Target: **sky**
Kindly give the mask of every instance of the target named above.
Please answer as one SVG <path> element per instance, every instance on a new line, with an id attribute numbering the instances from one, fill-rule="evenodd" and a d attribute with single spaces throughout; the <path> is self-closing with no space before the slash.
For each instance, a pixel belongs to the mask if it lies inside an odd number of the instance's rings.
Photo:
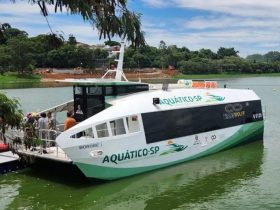
<path id="1" fill-rule="evenodd" d="M 259 53 L 263 54 L 269 51 L 278 51 L 280 48 L 280 0 L 206 0 L 128 0 L 128 9 L 142 14 L 141 19 L 143 29 L 147 43 L 152 46 L 158 47 L 161 39 L 168 45 L 176 45 L 179 47 L 185 46 L 191 50 L 210 49 L 216 52 L 221 47 L 233 47 L 238 50 L 240 56 L 245 57 L 250 54 Z M 9 23 L 14 27 L 24 30 L 31 36 L 48 33 L 50 32 L 45 19 L 40 13 L 38 5 L 29 5 L 27 0 L 22 1 L 17 0 L 15 4 L 8 0 L 0 0 L 0 23 Z M 54 8 L 49 8 L 50 14 L 48 18 L 53 31 L 63 34 L 67 40 L 69 34 L 73 34 L 78 41 L 90 44 L 99 44 L 104 42 L 104 40 L 99 40 L 98 31 L 86 21 L 85 23 L 80 16 L 67 14 L 66 10 L 62 13 L 54 13 Z"/>

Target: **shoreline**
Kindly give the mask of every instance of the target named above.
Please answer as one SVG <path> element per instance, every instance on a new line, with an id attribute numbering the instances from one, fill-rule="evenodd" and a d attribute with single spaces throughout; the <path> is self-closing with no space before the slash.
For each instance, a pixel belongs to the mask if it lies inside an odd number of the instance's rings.
<path id="1" fill-rule="evenodd" d="M 10 74 L 4 75 L 5 76 L 0 75 L 0 89 L 6 89 L 29 88 L 35 88 L 58 87 L 67 87 L 72 85 L 65 83 L 60 83 L 55 80 L 70 78 L 76 79 L 95 78 L 100 78 L 102 75 L 77 74 L 64 74 L 66 73 L 58 74 L 49 73 L 47 74 L 38 74 L 28 75 L 25 77 L 20 75 L 18 76 L 13 74 L 9 75 Z M 140 72 L 140 78 L 138 72 L 126 72 L 127 80 L 134 81 L 138 81 L 150 83 L 154 83 L 158 82 L 169 81 L 174 82 L 179 79 L 198 80 L 214 80 L 233 79 L 238 78 L 261 77 L 280 77 L 280 73 L 273 73 L 251 74 L 241 74 L 243 73 L 233 74 L 226 73 L 220 74 L 192 74 L 188 75 L 184 74 L 173 74 L 176 72 L 168 72 L 168 70 L 156 70 L 152 71 Z"/>

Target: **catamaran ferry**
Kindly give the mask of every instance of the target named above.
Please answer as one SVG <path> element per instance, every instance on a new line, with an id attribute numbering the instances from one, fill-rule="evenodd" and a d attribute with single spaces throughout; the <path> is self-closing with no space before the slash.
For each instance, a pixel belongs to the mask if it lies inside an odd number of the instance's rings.
<path id="1" fill-rule="evenodd" d="M 74 83 L 73 90 L 74 100 L 48 110 L 55 112 L 73 108 L 78 124 L 66 131 L 58 132 L 55 141 L 57 145 L 55 152 L 50 145 L 48 154 L 38 154 L 26 149 L 18 150 L 18 154 L 25 154 L 69 162 L 76 165 L 86 177 L 107 180 L 113 180 L 169 166 L 215 153 L 239 145 L 263 139 L 264 123 L 261 102 L 260 98 L 252 90 L 246 89 L 211 88 L 217 83 L 209 82 L 200 83 L 204 86 L 197 89 L 198 84 L 194 81 L 182 81 L 172 86 L 163 85 L 160 89 L 155 85 L 151 85 L 139 82 L 121 81 L 122 76 L 125 80 L 122 70 L 122 64 L 124 45 L 122 45 L 117 69 L 112 73 L 116 73 L 115 79 L 107 79 L 95 80 L 91 79 L 77 80 L 67 80 L 63 81 Z M 46 141 L 53 141 L 48 139 L 42 139 Z M 65 153 L 64 156 L 58 153 Z M 197 88 L 189 88 L 193 86 Z"/>

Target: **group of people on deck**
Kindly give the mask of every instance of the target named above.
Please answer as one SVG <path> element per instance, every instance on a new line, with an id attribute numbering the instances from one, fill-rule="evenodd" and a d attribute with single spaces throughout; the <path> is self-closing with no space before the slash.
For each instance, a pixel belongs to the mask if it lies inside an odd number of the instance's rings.
<path id="1" fill-rule="evenodd" d="M 40 139 L 47 140 L 45 139 L 51 140 L 55 140 L 56 136 L 56 120 L 52 113 L 53 112 L 44 112 L 40 113 L 40 115 L 36 113 L 27 113 L 27 114 L 24 120 L 25 120 L 24 127 L 24 137 L 25 141 L 24 141 L 27 148 L 31 148 L 34 147 L 31 142 L 34 136 Z M 68 111 L 66 120 L 64 122 L 64 131 L 67 130 L 72 127 L 76 124 L 76 120 L 74 119 L 72 111 Z M 43 141 L 43 149 L 42 153 L 47 153 L 46 148 L 46 141 Z"/>

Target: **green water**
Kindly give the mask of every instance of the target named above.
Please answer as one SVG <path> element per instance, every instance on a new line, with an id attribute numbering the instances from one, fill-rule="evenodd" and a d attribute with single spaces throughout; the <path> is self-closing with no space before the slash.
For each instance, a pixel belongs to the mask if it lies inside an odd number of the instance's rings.
<path id="1" fill-rule="evenodd" d="M 39 170 L 26 169 L 0 176 L 0 209 L 131 209 L 135 210 L 142 209 L 236 209 L 280 209 L 280 166 L 279 162 L 280 158 L 279 126 L 280 122 L 280 78 L 251 78 L 222 81 L 232 88 L 251 88 L 261 97 L 266 109 L 266 115 L 264 140 L 218 153 L 201 159 L 120 180 L 109 182 L 90 182 L 74 174 L 67 172 L 61 174 L 51 170 Z M 72 88 L 41 88 L 4 90 L 8 95 L 20 98 L 25 111 L 31 111 L 40 107 L 45 108 L 71 99 Z"/>

